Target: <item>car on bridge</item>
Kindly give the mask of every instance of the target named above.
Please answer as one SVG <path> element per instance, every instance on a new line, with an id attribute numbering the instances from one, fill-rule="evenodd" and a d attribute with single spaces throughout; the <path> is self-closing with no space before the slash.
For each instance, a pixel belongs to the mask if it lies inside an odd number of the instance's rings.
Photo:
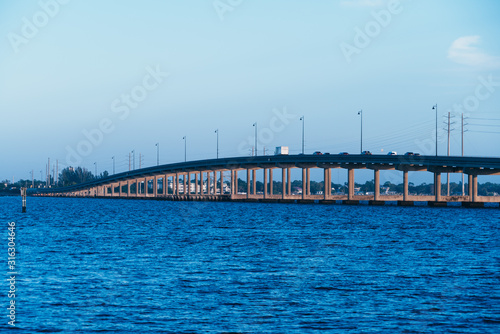
<path id="1" fill-rule="evenodd" d="M 373 154 L 369 151 L 364 151 L 363 150 L 362 155 L 371 155 Z"/>
<path id="2" fill-rule="evenodd" d="M 397 152 L 395 151 L 390 151 L 390 153 L 389 151 L 387 155 L 397 155 Z"/>
<path id="3" fill-rule="evenodd" d="M 322 152 L 318 151 L 316 151 L 312 154 L 315 155 L 322 155 Z"/>
<path id="4" fill-rule="evenodd" d="M 340 152 L 339 155 L 349 155 L 349 153 L 347 152 Z"/>
<path id="5" fill-rule="evenodd" d="M 420 153 L 408 152 L 407 152 L 403 155 L 408 156 L 420 156 Z"/>

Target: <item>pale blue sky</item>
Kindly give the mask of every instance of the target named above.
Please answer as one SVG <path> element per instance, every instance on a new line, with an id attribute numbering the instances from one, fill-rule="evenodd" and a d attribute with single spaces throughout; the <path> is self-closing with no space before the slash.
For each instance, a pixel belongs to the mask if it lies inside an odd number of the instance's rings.
<path id="1" fill-rule="evenodd" d="M 438 104 L 440 133 L 444 125 L 444 115 L 456 105 L 471 104 L 466 107 L 470 119 L 465 138 L 465 155 L 500 156 L 500 20 L 500 2 L 493 0 L 403 0 L 396 6 L 392 0 L 310 1 L 261 0 L 107 1 L 41 1 L 0 1 L 0 103 L 2 131 L 0 135 L 0 179 L 29 178 L 33 168 L 38 179 L 49 157 L 63 167 L 74 160 L 67 152 L 84 148 L 80 165 L 92 170 L 97 161 L 99 172 L 112 170 L 112 156 L 116 157 L 116 172 L 128 170 L 128 153 L 135 149 L 138 168 L 139 153 L 144 155 L 143 166 L 156 164 L 156 143 L 160 142 L 160 163 L 184 161 L 183 136 L 187 136 L 188 160 L 214 158 L 216 149 L 215 128 L 220 130 L 220 153 L 222 157 L 249 155 L 254 136 L 253 122 L 257 122 L 260 131 L 259 152 L 280 145 L 289 146 L 292 153 L 299 153 L 301 148 L 301 115 L 306 119 L 306 151 L 359 152 L 360 108 L 364 114 L 364 148 L 376 153 L 415 151 L 434 155 L 435 116 L 432 106 Z M 130 94 L 135 89 L 148 94 L 124 115 L 122 94 Z M 141 89 L 145 75 L 156 68 L 170 74 L 158 83 L 148 78 L 151 90 Z M 95 130 L 104 119 L 109 130 L 88 146 L 83 132 Z M 460 155 L 460 127 L 458 116 L 451 142 L 452 154 Z M 368 32 L 372 36 L 361 45 L 357 31 Z M 446 154 L 446 136 L 440 136 L 439 153 Z M 347 46 L 356 48 L 358 52 L 346 57 L 341 49 Z M 293 116 L 277 118 L 276 112 Z"/>

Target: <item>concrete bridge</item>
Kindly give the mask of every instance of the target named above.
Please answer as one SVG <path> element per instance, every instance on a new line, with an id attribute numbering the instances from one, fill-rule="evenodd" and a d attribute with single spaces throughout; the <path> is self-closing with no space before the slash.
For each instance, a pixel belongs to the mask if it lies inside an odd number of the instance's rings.
<path id="1" fill-rule="evenodd" d="M 500 196 L 478 196 L 477 181 L 478 175 L 500 175 L 500 158 L 429 156 L 348 155 L 279 155 L 273 156 L 239 157 L 203 160 L 169 164 L 145 168 L 121 173 L 74 186 L 48 189 L 30 189 L 29 194 L 33 196 L 59 196 L 121 198 L 144 198 L 174 200 L 207 200 L 285 202 L 308 202 L 357 204 L 361 201 L 376 205 L 382 205 L 388 200 L 400 205 L 413 205 L 417 202 L 426 202 L 432 206 L 444 206 L 451 202 L 457 202 L 464 206 L 484 206 L 484 203 L 491 203 L 493 207 L 500 205 Z M 310 185 L 310 172 L 313 167 L 323 169 L 325 184 L 331 184 L 331 170 L 338 168 L 346 169 L 348 174 L 348 191 L 346 195 L 333 195 L 331 187 L 325 187 L 322 195 L 311 194 Z M 465 173 L 468 177 L 468 196 L 441 196 L 441 177 L 442 173 Z M 409 195 L 408 171 L 426 171 L 434 174 L 434 195 L 430 196 Z M 399 196 L 387 196 L 380 193 L 380 172 L 385 170 L 398 170 L 403 172 L 403 194 Z M 354 173 L 356 169 L 373 169 L 375 190 L 373 195 L 355 195 L 355 186 Z M 293 194 L 291 187 L 291 171 L 294 167 L 302 171 L 302 194 Z M 281 171 L 282 189 L 278 194 L 273 193 L 273 177 L 276 170 Z M 264 191 L 258 194 L 256 190 L 257 171 L 263 173 Z M 238 178 L 248 181 L 246 192 L 238 192 Z M 204 180 L 209 180 L 205 185 Z"/>

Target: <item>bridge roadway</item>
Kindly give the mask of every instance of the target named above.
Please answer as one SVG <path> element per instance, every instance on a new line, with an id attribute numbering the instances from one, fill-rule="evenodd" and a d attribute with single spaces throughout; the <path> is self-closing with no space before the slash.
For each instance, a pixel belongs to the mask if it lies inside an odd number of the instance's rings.
<path id="1" fill-rule="evenodd" d="M 500 158 L 472 157 L 380 155 L 277 155 L 273 156 L 239 157 L 202 160 L 160 165 L 116 174 L 89 182 L 67 187 L 46 189 L 29 189 L 30 195 L 37 196 L 119 197 L 148 197 L 175 200 L 243 200 L 284 201 L 297 200 L 305 202 L 316 200 L 330 201 L 343 199 L 348 203 L 367 199 L 375 203 L 386 200 L 398 200 L 403 205 L 416 201 L 431 201 L 436 204 L 452 201 L 467 202 L 500 202 L 500 197 L 486 197 L 478 196 L 477 187 L 477 175 L 500 175 Z M 313 195 L 310 191 L 310 168 L 320 168 L 324 170 L 324 184 L 331 184 L 331 169 L 340 168 L 348 170 L 348 192 L 346 197 L 332 194 L 331 187 L 326 187 L 322 195 Z M 411 196 L 408 191 L 408 171 L 425 171 L 434 173 L 434 196 Z M 459 196 L 449 197 L 441 195 L 441 173 L 464 173 L 468 175 L 468 196 Z M 403 195 L 396 198 L 390 198 L 380 194 L 380 170 L 398 170 L 403 172 Z M 373 196 L 356 196 L 354 189 L 354 173 L 355 169 L 370 169 L 374 171 L 375 192 Z M 292 194 L 291 183 L 291 168 L 298 168 L 302 170 L 302 194 Z M 281 169 L 282 182 L 281 194 L 273 194 L 273 169 Z M 237 180 L 241 171 L 246 171 L 247 188 L 245 193 L 237 193 Z M 264 193 L 256 193 L 256 170 L 263 170 Z M 228 186 L 220 190 L 220 185 L 226 185 L 223 172 L 230 172 Z M 163 191 L 159 192 L 159 179 L 163 185 L 168 185 L 166 195 Z M 135 183 L 134 192 L 131 188 Z"/>

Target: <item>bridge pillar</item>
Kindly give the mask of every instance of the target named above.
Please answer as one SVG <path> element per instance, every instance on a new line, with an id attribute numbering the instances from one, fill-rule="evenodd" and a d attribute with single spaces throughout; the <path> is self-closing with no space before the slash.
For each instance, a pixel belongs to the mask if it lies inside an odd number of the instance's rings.
<path id="1" fill-rule="evenodd" d="M 223 170 L 219 171 L 220 183 L 220 195 L 223 195 L 224 191 L 224 180 L 223 171 L 221 171 Z"/>
<path id="2" fill-rule="evenodd" d="M 472 174 L 472 202 L 477 202 L 478 198 L 478 184 L 477 175 Z"/>
<path id="3" fill-rule="evenodd" d="M 191 174 L 192 173 L 188 172 L 187 177 L 187 194 L 190 195 L 191 195 Z"/>
<path id="4" fill-rule="evenodd" d="M 323 196 L 325 201 L 328 197 L 328 185 L 329 183 L 328 178 L 328 174 L 329 168 L 324 168 L 324 192 Z"/>
<path id="5" fill-rule="evenodd" d="M 307 189 L 306 182 L 307 175 L 306 168 L 302 168 L 302 199 L 305 199 L 306 197 L 306 193 Z"/>
<path id="6" fill-rule="evenodd" d="M 214 169 L 214 171 L 212 171 L 214 181 L 212 182 L 214 182 L 213 193 L 215 195 L 217 195 L 218 186 L 217 183 L 217 173 Z"/>
<path id="7" fill-rule="evenodd" d="M 199 191 L 199 195 L 202 196 L 203 194 L 203 171 L 200 171 L 199 174 L 200 174 L 199 179 L 200 177 L 199 183 L 199 187 L 200 187 Z"/>
<path id="8" fill-rule="evenodd" d="M 441 193 L 441 173 L 439 172 L 435 172 L 435 182 L 434 186 L 435 192 L 435 201 L 439 202 L 440 201 L 442 200 Z"/>
<path id="9" fill-rule="evenodd" d="M 179 189 L 180 184 L 179 173 L 176 173 L 175 176 L 175 195 L 179 195 L 180 192 Z"/>
<path id="10" fill-rule="evenodd" d="M 187 174 L 183 173 L 183 195 L 186 195 L 187 193 L 187 180 L 186 175 Z"/>
<path id="11" fill-rule="evenodd" d="M 307 190 L 307 194 L 308 196 L 311 195 L 310 186 L 310 168 L 307 168 L 306 171 L 307 179 L 306 184 Z"/>
<path id="12" fill-rule="evenodd" d="M 408 172 L 409 171 L 405 170 L 403 172 L 403 201 L 408 201 L 409 197 L 409 191 L 408 186 L 409 188 L 408 176 Z"/>
<path id="13" fill-rule="evenodd" d="M 287 194 L 290 195 L 292 194 L 291 189 L 291 168 L 287 168 Z"/>
<path id="14" fill-rule="evenodd" d="M 374 172 L 374 199 L 375 201 L 379 201 L 380 199 L 380 170 L 375 169 Z"/>
<path id="15" fill-rule="evenodd" d="M 115 184 L 112 184 L 111 187 L 111 197 L 114 197 L 115 195 Z"/>
<path id="16" fill-rule="evenodd" d="M 268 187 L 268 169 L 266 168 L 263 169 L 264 173 L 264 186 L 263 197 L 264 199 L 268 197 L 267 195 Z"/>
<path id="17" fill-rule="evenodd" d="M 473 178 L 472 174 L 468 174 L 468 190 L 469 202 L 472 202 L 473 198 L 472 193 L 473 195 Z"/>
<path id="18" fill-rule="evenodd" d="M 158 179 L 157 175 L 155 175 L 153 181 L 153 196 L 156 198 L 158 195 Z"/>
<path id="19" fill-rule="evenodd" d="M 272 168 L 270 168 L 269 171 L 269 192 L 270 198 L 273 194 L 273 173 L 274 169 Z"/>
<path id="20" fill-rule="evenodd" d="M 285 199 L 286 195 L 286 169 L 284 168 L 282 168 L 282 199 Z"/>
<path id="21" fill-rule="evenodd" d="M 253 190 L 253 195 L 256 195 L 257 194 L 256 187 L 256 171 L 254 168 L 252 171 L 252 176 L 253 188 L 252 192 Z"/>
<path id="22" fill-rule="evenodd" d="M 247 199 L 249 198 L 250 194 L 250 180 L 251 182 L 250 175 L 250 169 L 247 168 L 247 181 L 246 179 L 247 183 Z"/>
<path id="23" fill-rule="evenodd" d="M 354 191 L 355 185 L 354 174 L 354 170 L 353 168 L 349 168 L 348 171 L 348 200 L 353 200 L 354 198 Z"/>

